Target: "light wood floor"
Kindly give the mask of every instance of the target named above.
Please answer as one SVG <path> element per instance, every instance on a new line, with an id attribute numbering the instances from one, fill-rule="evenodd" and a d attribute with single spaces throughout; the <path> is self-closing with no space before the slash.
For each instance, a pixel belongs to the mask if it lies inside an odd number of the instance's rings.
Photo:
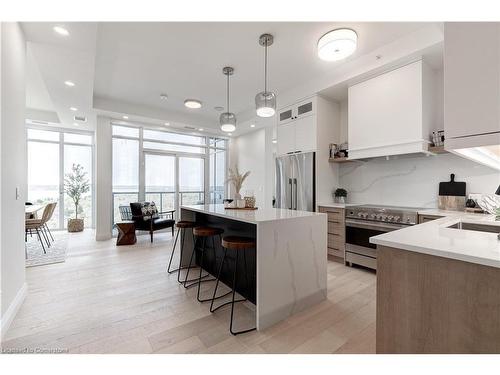
<path id="1" fill-rule="evenodd" d="M 156 236 L 154 244 L 150 244 L 147 236 L 140 236 L 137 245 L 116 247 L 113 241 L 97 242 L 93 240 L 91 231 L 70 236 L 68 257 L 65 263 L 28 268 L 26 274 L 29 289 L 27 297 L 4 339 L 2 348 L 62 349 L 72 353 L 375 353 L 375 274 L 369 271 L 348 267 L 332 261 L 328 263 L 328 300 L 263 331 L 233 336 L 228 331 L 230 307 L 224 308 L 211 315 L 209 305 L 196 302 L 194 288 L 187 291 L 177 283 L 175 274 L 169 275 L 164 271 L 173 245 L 171 235 L 165 233 Z M 251 326 L 255 320 L 251 306 L 240 305 L 236 311 L 237 329 Z"/>

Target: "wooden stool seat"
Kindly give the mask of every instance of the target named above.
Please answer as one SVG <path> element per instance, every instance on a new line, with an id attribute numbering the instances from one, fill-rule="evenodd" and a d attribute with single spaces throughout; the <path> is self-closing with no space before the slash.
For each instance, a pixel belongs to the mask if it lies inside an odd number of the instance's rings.
<path id="1" fill-rule="evenodd" d="M 214 236 L 222 234 L 224 230 L 219 228 L 202 226 L 198 226 L 193 229 L 193 234 L 198 237 L 205 237 Z"/>
<path id="2" fill-rule="evenodd" d="M 182 229 L 190 228 L 194 228 L 196 225 L 196 223 L 191 221 L 182 220 L 177 222 L 176 225 L 177 228 L 184 228 Z"/>
<path id="3" fill-rule="evenodd" d="M 222 246 L 225 248 L 233 250 L 243 250 L 248 249 L 255 248 L 256 244 L 254 239 L 249 237 L 233 236 L 227 236 L 222 238 Z"/>

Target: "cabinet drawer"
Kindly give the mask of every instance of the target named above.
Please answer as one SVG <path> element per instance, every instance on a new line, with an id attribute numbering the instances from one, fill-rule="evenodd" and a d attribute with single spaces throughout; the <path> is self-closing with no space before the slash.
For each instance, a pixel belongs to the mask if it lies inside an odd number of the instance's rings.
<path id="1" fill-rule="evenodd" d="M 338 223 L 344 223 L 344 214 L 339 212 L 327 211 L 328 219 L 329 222 Z"/>
<path id="2" fill-rule="evenodd" d="M 435 220 L 441 218 L 442 218 L 442 216 L 432 215 L 420 215 L 419 214 L 418 219 L 419 224 Z"/>
<path id="3" fill-rule="evenodd" d="M 331 221 L 329 221 L 328 224 L 328 233 L 331 234 L 339 235 L 344 236 L 345 234 L 345 227 L 343 223 L 339 223 Z"/>
<path id="4" fill-rule="evenodd" d="M 339 257 L 343 259 L 344 257 L 344 252 L 345 251 L 332 248 L 328 248 L 328 254 L 334 256 Z"/>
<path id="5" fill-rule="evenodd" d="M 328 246 L 329 248 L 333 248 L 341 250 L 343 250 L 345 245 L 345 241 L 344 236 L 337 235 L 333 234 L 328 234 Z"/>

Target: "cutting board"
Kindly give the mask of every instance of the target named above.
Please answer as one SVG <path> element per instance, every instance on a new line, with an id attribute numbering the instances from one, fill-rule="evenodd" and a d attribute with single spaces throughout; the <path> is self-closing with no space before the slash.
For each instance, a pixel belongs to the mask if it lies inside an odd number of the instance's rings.
<path id="1" fill-rule="evenodd" d="M 450 177 L 450 181 L 446 182 L 439 182 L 439 190 L 438 205 L 439 209 L 448 210 L 462 210 L 465 208 L 466 194 L 466 182 L 455 182 L 455 175 L 451 173 Z"/>

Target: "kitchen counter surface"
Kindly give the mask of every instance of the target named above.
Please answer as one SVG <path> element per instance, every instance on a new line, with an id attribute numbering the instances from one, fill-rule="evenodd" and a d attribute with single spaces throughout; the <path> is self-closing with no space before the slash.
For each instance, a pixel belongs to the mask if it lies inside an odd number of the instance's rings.
<path id="1" fill-rule="evenodd" d="M 326 218 L 326 214 L 322 213 L 275 208 L 258 208 L 257 210 L 225 209 L 222 204 L 207 204 L 205 205 L 183 205 L 181 208 L 187 209 L 203 213 L 239 221 L 255 224 L 260 222 L 264 222 L 281 220 L 325 215 Z"/>
<path id="2" fill-rule="evenodd" d="M 449 228 L 449 226 L 460 222 L 467 223 L 492 225 L 500 227 L 500 221 L 495 221 L 494 215 L 469 213 L 454 211 L 452 215 L 448 210 L 448 215 L 442 218 L 399 230 L 378 235 L 370 238 L 370 242 L 374 244 L 452 259 L 500 268 L 500 241 L 495 233 Z M 438 215 L 439 211 L 434 210 L 427 213 Z"/>
<path id="3" fill-rule="evenodd" d="M 443 210 L 441 209 L 433 208 L 431 209 L 422 209 L 418 211 L 418 214 L 421 215 L 442 216 L 454 216 L 458 215 L 471 214 L 476 215 L 473 213 L 463 211 Z"/>
<path id="4" fill-rule="evenodd" d="M 345 209 L 346 207 L 355 206 L 358 204 L 345 203 L 341 203 L 329 202 L 327 203 L 318 203 L 317 206 L 319 207 L 323 207 L 340 208 Z"/>

